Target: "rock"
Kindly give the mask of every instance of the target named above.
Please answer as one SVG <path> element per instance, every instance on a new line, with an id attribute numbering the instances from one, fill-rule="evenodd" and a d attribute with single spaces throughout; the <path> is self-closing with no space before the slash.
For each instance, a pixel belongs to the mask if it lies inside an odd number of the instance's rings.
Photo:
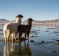
<path id="1" fill-rule="evenodd" d="M 37 34 L 38 33 L 35 33 L 35 37 Z"/>
<path id="2" fill-rule="evenodd" d="M 45 31 L 48 32 L 50 31 Z"/>
<path id="3" fill-rule="evenodd" d="M 51 52 L 56 53 L 56 51 L 48 51 Z"/>
<path id="4" fill-rule="evenodd" d="M 44 43 L 44 41 L 40 41 L 43 43 Z"/>
<path id="5" fill-rule="evenodd" d="M 55 40 L 58 41 L 59 41 L 59 40 Z"/>
<path id="6" fill-rule="evenodd" d="M 30 42 L 34 42 L 34 40 L 30 40 Z"/>
<path id="7" fill-rule="evenodd" d="M 51 51 L 54 53 L 56 53 L 56 51 Z"/>
<path id="8" fill-rule="evenodd" d="M 59 31 L 54 31 L 54 33 L 59 33 Z"/>

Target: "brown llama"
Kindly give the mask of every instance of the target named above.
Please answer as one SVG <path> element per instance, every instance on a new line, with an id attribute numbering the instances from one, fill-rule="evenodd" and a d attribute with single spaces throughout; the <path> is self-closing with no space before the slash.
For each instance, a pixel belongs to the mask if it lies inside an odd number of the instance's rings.
<path id="1" fill-rule="evenodd" d="M 23 32 L 25 34 L 24 38 L 26 39 L 27 36 L 29 41 L 29 35 L 32 25 L 32 20 L 33 22 L 32 18 L 29 18 L 28 21 L 27 25 L 18 25 L 18 29 L 19 35 L 19 41 Z"/>

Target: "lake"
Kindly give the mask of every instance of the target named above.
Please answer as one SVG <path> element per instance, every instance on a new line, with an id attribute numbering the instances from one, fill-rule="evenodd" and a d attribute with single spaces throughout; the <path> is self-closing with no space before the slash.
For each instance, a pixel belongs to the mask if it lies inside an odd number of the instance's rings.
<path id="1" fill-rule="evenodd" d="M 7 44 L 2 41 L 3 34 L 2 29 L 4 27 L 0 26 L 0 56 L 59 56 L 59 27 L 47 26 L 33 26 L 30 33 L 30 37 L 32 34 L 32 36 L 29 41 L 29 44 L 27 39 L 24 43 L 23 41 L 20 43 L 16 42 L 12 43 L 13 42 L 8 42 Z"/>

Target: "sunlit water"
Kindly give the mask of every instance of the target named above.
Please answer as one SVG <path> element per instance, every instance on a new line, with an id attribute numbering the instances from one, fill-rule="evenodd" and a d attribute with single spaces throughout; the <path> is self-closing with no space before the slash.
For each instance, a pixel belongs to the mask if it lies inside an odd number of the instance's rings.
<path id="1" fill-rule="evenodd" d="M 27 40 L 24 42 L 19 43 L 13 42 L 15 43 L 9 42 L 7 44 L 3 42 L 2 41 L 3 33 L 1 29 L 4 27 L 0 26 L 0 56 L 59 56 L 59 28 L 58 27 L 44 26 L 33 26 L 31 30 L 30 35 L 33 35 L 32 39 L 31 37 L 28 44 L 28 40 Z M 34 42 L 29 42 L 32 40 Z"/>

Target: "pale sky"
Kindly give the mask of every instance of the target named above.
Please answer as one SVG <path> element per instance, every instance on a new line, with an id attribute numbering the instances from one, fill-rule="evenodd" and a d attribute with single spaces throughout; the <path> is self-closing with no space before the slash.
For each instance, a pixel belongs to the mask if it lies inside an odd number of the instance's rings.
<path id="1" fill-rule="evenodd" d="M 15 18 L 18 14 L 22 14 L 24 16 L 23 19 L 24 20 L 28 19 L 30 17 L 34 19 L 35 20 L 48 20 L 59 19 L 59 0 L 0 0 L 0 18 L 3 18 L 9 20 L 15 20 Z"/>

